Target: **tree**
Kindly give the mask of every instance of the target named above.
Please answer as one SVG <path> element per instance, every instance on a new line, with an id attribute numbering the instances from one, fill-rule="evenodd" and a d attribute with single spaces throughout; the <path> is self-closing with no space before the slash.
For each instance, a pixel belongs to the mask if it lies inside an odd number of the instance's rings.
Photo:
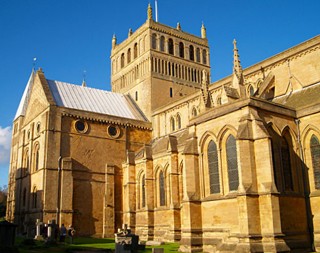
<path id="1" fill-rule="evenodd" d="M 6 185 L 5 184 L 2 188 L 0 185 L 0 219 L 4 217 L 5 217 L 6 213 L 7 196 L 8 190 Z"/>

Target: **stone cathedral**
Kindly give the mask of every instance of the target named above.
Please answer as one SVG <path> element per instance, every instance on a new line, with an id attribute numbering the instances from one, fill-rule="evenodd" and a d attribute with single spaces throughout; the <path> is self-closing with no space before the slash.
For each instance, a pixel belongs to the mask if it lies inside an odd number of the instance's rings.
<path id="1" fill-rule="evenodd" d="M 206 29 L 202 24 L 200 37 L 184 32 L 178 22 L 176 29 L 153 20 L 152 10 L 149 4 L 146 22 L 135 31 L 129 30 L 128 38 L 119 44 L 113 36 L 111 55 L 111 80 L 112 92 L 88 87 L 85 82 L 78 85 L 47 79 L 42 69 L 32 71 L 14 119 L 10 168 L 7 219 L 18 225 L 18 232 L 33 236 L 36 218 L 46 222 L 54 218 L 58 224 L 73 225 L 80 236 L 112 237 L 117 229 L 126 223 L 143 241 L 179 242 L 181 252 L 259 252 L 320 251 L 320 35 L 245 69 L 241 65 L 236 41 L 229 57 L 234 59 L 232 75 L 210 84 L 210 58 Z"/>

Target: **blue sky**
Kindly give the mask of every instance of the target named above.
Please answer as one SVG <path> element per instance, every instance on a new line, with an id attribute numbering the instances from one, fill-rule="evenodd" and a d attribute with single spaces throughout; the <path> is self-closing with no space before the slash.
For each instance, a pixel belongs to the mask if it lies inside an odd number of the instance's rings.
<path id="1" fill-rule="evenodd" d="M 81 85 L 84 69 L 86 73 L 87 86 L 110 90 L 110 60 L 111 40 L 114 33 L 117 37 L 119 43 L 127 37 L 129 27 L 135 31 L 146 19 L 146 11 L 149 1 L 154 7 L 154 0 L 124 0 L 120 1 L 98 0 L 0 0 L 0 81 L 1 85 L 0 100 L 0 186 L 7 184 L 10 152 L 11 126 L 19 102 L 33 66 L 33 59 L 37 57 L 36 68 L 42 67 L 47 78 Z M 320 1 L 316 0 L 301 1 L 295 0 L 242 0 L 158 0 L 158 17 L 160 22 L 173 27 L 180 21 L 182 30 L 199 36 L 202 22 L 206 25 L 210 48 L 211 78 L 214 82 L 232 73 L 233 39 L 236 38 L 242 65 L 244 68 L 309 39 L 319 34 L 319 19 Z"/>

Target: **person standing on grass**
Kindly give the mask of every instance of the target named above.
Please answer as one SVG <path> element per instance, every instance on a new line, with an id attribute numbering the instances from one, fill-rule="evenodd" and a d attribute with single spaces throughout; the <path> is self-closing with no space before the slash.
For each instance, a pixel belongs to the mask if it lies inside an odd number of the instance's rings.
<path id="1" fill-rule="evenodd" d="M 70 244 L 74 243 L 73 242 L 73 238 L 75 234 L 76 231 L 75 230 L 72 226 L 73 225 L 69 225 L 68 231 L 68 235 L 70 240 Z"/>
<path id="2" fill-rule="evenodd" d="M 66 228 L 63 223 L 60 229 L 60 242 L 65 242 L 65 239 L 67 232 Z"/>

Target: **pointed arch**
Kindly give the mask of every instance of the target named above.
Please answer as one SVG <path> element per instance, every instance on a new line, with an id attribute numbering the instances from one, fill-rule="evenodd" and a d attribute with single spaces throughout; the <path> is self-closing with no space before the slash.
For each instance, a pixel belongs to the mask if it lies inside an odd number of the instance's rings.
<path id="1" fill-rule="evenodd" d="M 158 177 L 159 183 L 158 185 L 159 189 L 159 206 L 165 206 L 166 201 L 165 188 L 166 187 L 165 184 L 165 178 L 163 170 L 162 169 L 159 173 L 159 179 Z"/>
<path id="2" fill-rule="evenodd" d="M 211 139 L 208 145 L 207 152 L 209 177 L 210 193 L 213 194 L 220 193 L 220 177 L 219 168 L 218 151 L 216 143 L 213 141 Z"/>
<path id="3" fill-rule="evenodd" d="M 39 158 L 40 146 L 38 142 L 37 141 L 34 145 L 33 152 L 33 169 L 32 167 L 33 172 L 35 172 L 39 170 Z"/>
<path id="4" fill-rule="evenodd" d="M 178 113 L 176 117 L 176 123 L 177 129 L 181 129 L 181 125 L 182 127 L 181 122 L 181 115 Z"/>
<path id="5" fill-rule="evenodd" d="M 192 117 L 196 117 L 198 114 L 198 112 L 195 106 L 193 106 L 192 109 L 191 113 Z"/>
<path id="6" fill-rule="evenodd" d="M 318 143 L 320 143 L 320 129 L 319 129 L 314 125 L 310 124 L 306 126 L 302 132 L 301 136 L 304 153 L 305 161 L 306 166 L 309 168 L 308 171 L 310 190 L 312 192 L 320 189 L 320 156 Z"/>
<path id="7" fill-rule="evenodd" d="M 30 164 L 29 149 L 27 148 L 24 153 L 23 162 L 23 176 L 27 175 L 26 174 L 30 172 Z"/>
<path id="8" fill-rule="evenodd" d="M 311 137 L 310 142 L 310 148 L 312 164 L 314 181 L 314 187 L 316 190 L 320 190 L 320 142 L 316 135 L 313 134 Z"/>
<path id="9" fill-rule="evenodd" d="M 229 191 L 237 191 L 239 186 L 239 175 L 238 168 L 237 151 L 236 138 L 231 134 L 227 137 L 226 144 L 227 166 L 228 170 L 228 172 Z"/>
<path id="10" fill-rule="evenodd" d="M 231 133 L 233 136 L 237 136 L 237 132 L 236 128 L 235 128 L 231 125 L 228 124 L 221 128 L 217 135 L 217 139 L 218 147 L 221 149 L 223 146 L 223 142 L 226 141 L 227 135 L 228 137 Z"/>
<path id="11" fill-rule="evenodd" d="M 174 117 L 171 116 L 170 119 L 170 129 L 171 131 L 175 131 L 175 121 Z"/>

